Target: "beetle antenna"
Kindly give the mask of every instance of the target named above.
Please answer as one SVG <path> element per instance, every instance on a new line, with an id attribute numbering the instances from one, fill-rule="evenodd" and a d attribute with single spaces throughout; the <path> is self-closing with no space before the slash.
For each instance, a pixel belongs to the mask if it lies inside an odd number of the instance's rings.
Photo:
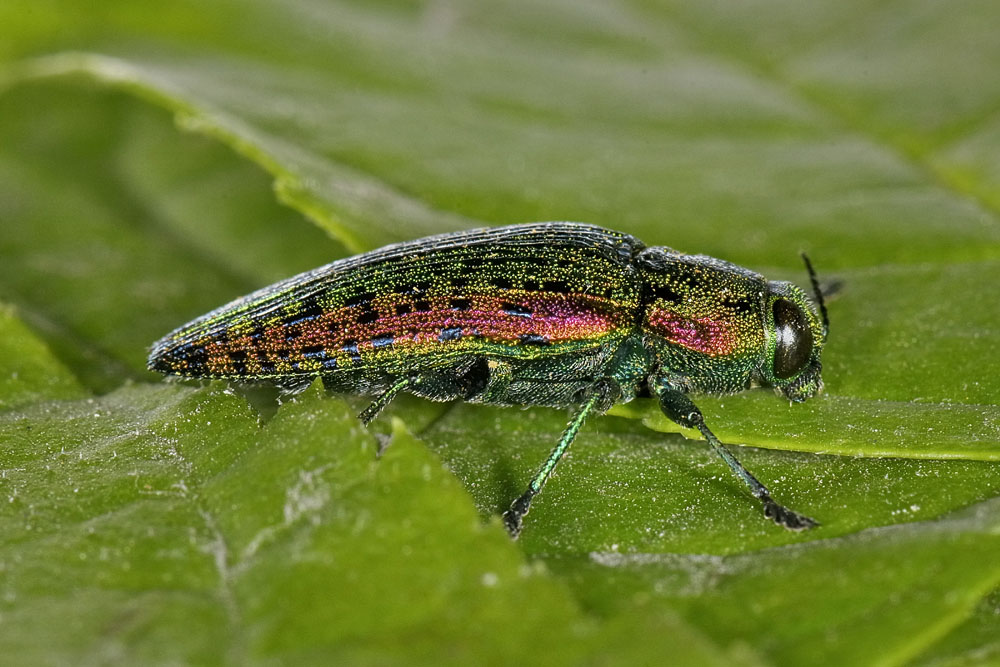
<path id="1" fill-rule="evenodd" d="M 827 309 L 825 304 L 823 292 L 820 288 L 819 282 L 815 271 L 806 253 L 801 251 L 801 256 L 806 266 L 814 293 L 820 309 L 822 319 L 824 340 L 826 339 L 829 327 L 829 321 Z"/>

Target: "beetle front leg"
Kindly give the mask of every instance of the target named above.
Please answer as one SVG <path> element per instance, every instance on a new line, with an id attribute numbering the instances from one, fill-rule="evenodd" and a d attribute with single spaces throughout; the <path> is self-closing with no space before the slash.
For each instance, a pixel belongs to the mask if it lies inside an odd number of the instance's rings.
<path id="1" fill-rule="evenodd" d="M 684 393 L 668 387 L 658 389 L 661 409 L 666 416 L 679 425 L 686 428 L 697 429 L 714 449 L 749 488 L 755 497 L 759 498 L 764 503 L 764 515 L 789 530 L 800 531 L 819 525 L 815 520 L 791 510 L 775 501 L 766 487 L 746 469 L 705 424 L 701 411 Z"/>

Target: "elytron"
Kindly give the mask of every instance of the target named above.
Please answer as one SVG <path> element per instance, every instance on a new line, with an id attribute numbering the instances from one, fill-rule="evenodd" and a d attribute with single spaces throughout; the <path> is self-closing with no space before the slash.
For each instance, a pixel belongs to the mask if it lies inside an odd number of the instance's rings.
<path id="1" fill-rule="evenodd" d="M 572 416 L 560 440 L 526 488 L 502 516 L 509 532 L 516 537 L 531 504 L 586 419 L 639 396 L 653 396 L 667 417 L 683 427 L 697 429 L 763 504 L 764 515 L 790 530 L 810 529 L 816 522 L 781 505 L 714 435 L 688 394 L 730 394 L 765 385 L 793 402 L 804 401 L 822 390 L 820 354 L 827 338 L 828 317 L 812 266 L 806 263 L 817 305 L 792 283 L 767 280 L 752 271 L 708 256 L 684 254 L 665 247 L 648 247 L 632 236 L 585 224 L 554 222 L 510 226 L 445 234 L 393 245 L 338 261 L 274 284 L 193 320 L 154 343 L 148 368 L 171 375 L 250 382 L 268 381 L 289 394 L 303 390 L 318 376 L 329 390 L 374 395 L 374 401 L 358 416 L 367 426 L 398 393 L 406 392 L 435 401 L 460 400 L 485 404 L 572 407 Z"/>

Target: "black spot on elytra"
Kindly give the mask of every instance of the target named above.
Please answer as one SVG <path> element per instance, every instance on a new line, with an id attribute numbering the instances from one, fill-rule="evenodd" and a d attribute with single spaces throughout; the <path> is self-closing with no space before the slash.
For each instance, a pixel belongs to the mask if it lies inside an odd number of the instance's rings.
<path id="1" fill-rule="evenodd" d="M 375 295 L 370 292 L 361 292 L 345 300 L 344 305 L 350 307 L 360 305 L 369 302 Z"/>
<path id="2" fill-rule="evenodd" d="M 303 358 L 310 359 L 322 358 L 326 356 L 326 349 L 320 345 L 303 346 L 302 350 Z"/>
<path id="3" fill-rule="evenodd" d="M 417 312 L 428 312 L 432 310 L 431 305 L 429 301 L 422 299 L 416 300 L 413 304 L 413 310 Z"/>
<path id="4" fill-rule="evenodd" d="M 447 327 L 442 330 L 439 335 L 439 341 L 444 342 L 458 340 L 462 337 L 462 327 Z"/>
<path id="5" fill-rule="evenodd" d="M 324 308 L 314 299 L 309 299 L 302 302 L 298 311 L 286 324 L 286 326 L 294 326 L 314 319 L 323 315 L 325 312 Z"/>
<path id="6" fill-rule="evenodd" d="M 461 311 L 469 310 L 471 307 L 471 300 L 466 298 L 455 298 L 450 300 L 449 304 L 452 310 Z"/>
<path id="7" fill-rule="evenodd" d="M 542 291 L 565 294 L 572 292 L 569 286 L 565 281 L 557 280 L 547 280 L 542 283 Z"/>
<path id="8" fill-rule="evenodd" d="M 330 359 L 325 359 L 322 363 L 323 368 L 327 370 L 333 370 L 337 369 L 338 365 L 336 358 L 328 358 Z"/>
<path id="9" fill-rule="evenodd" d="M 531 309 L 521 305 L 509 302 L 503 302 L 500 307 L 502 312 L 508 315 L 520 317 L 531 317 L 533 313 Z"/>
<path id="10" fill-rule="evenodd" d="M 244 360 L 240 360 L 234 359 L 231 356 L 230 358 L 234 374 L 241 375 L 246 374 L 247 370 L 246 363 Z"/>
<path id="11" fill-rule="evenodd" d="M 469 280 L 465 278 L 456 278 L 450 282 L 452 287 L 459 290 L 464 289 L 469 285 Z"/>
<path id="12" fill-rule="evenodd" d="M 399 287 L 396 291 L 401 294 L 405 294 L 416 295 L 425 293 L 430 289 L 433 283 L 429 281 L 419 281 L 408 285 Z"/>
<path id="13" fill-rule="evenodd" d="M 394 336 L 391 334 L 382 334 L 371 339 L 371 343 L 375 349 L 378 349 L 391 346 L 394 342 Z"/>
<path id="14" fill-rule="evenodd" d="M 540 291 L 541 287 L 540 283 L 536 280 L 532 279 L 524 280 L 523 287 L 526 291 Z"/>
<path id="15" fill-rule="evenodd" d="M 303 301 L 298 313 L 299 317 L 318 317 L 325 313 L 324 307 L 314 298 Z"/>
<path id="16" fill-rule="evenodd" d="M 498 289 L 509 289 L 512 287 L 512 283 L 509 279 L 502 277 L 496 277 L 491 279 L 491 283 Z"/>
<path id="17" fill-rule="evenodd" d="M 547 337 L 539 334 L 530 333 L 520 335 L 519 339 L 522 344 L 530 345 L 545 346 L 551 344 Z"/>
<path id="18" fill-rule="evenodd" d="M 412 312 L 412 308 L 410 304 L 406 303 L 400 303 L 395 306 L 395 313 L 400 316 L 408 314 Z"/>
<path id="19" fill-rule="evenodd" d="M 268 361 L 260 361 L 260 373 L 266 375 L 275 373 L 275 366 L 274 362 Z"/>
<path id="20" fill-rule="evenodd" d="M 359 315 L 357 319 L 357 323 L 362 325 L 371 324 L 377 322 L 379 318 L 379 314 L 373 310 L 366 310 Z"/>
<path id="21" fill-rule="evenodd" d="M 202 345 L 196 345 L 185 348 L 179 348 L 176 353 L 177 357 L 184 360 L 188 363 L 188 368 L 197 368 L 205 365 L 208 361 L 208 350 Z"/>
<path id="22" fill-rule="evenodd" d="M 234 350 L 229 353 L 229 357 L 233 362 L 244 361 L 247 359 L 247 352 L 244 350 Z"/>

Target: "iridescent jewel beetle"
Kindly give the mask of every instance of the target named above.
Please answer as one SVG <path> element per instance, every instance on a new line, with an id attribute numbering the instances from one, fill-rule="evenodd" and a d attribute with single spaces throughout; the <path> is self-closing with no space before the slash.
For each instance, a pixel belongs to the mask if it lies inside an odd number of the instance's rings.
<path id="1" fill-rule="evenodd" d="M 656 397 L 664 414 L 679 425 L 697 430 L 762 502 L 765 515 L 790 530 L 810 529 L 816 522 L 777 503 L 764 485 L 748 472 L 710 430 L 688 393 L 731 394 L 762 385 L 797 403 L 822 390 L 820 355 L 828 332 L 828 317 L 813 269 L 805 259 L 819 311 L 799 288 L 788 282 L 768 281 L 754 272 L 708 256 L 683 254 L 665 247 L 648 247 L 632 236 L 585 224 L 553 222 L 456 232 L 393 245 L 342 260 L 283 281 L 232 302 L 175 330 L 153 345 L 148 368 L 171 375 L 273 383 L 286 393 L 300 392 L 319 376 L 329 390 L 376 395 L 359 417 L 367 426 L 398 393 L 406 392 L 439 402 L 456 399 L 485 404 L 573 407 L 573 414 L 560 440 L 523 493 L 502 516 L 508 531 L 516 538 L 529 507 L 587 418 L 640 395 Z"/>

